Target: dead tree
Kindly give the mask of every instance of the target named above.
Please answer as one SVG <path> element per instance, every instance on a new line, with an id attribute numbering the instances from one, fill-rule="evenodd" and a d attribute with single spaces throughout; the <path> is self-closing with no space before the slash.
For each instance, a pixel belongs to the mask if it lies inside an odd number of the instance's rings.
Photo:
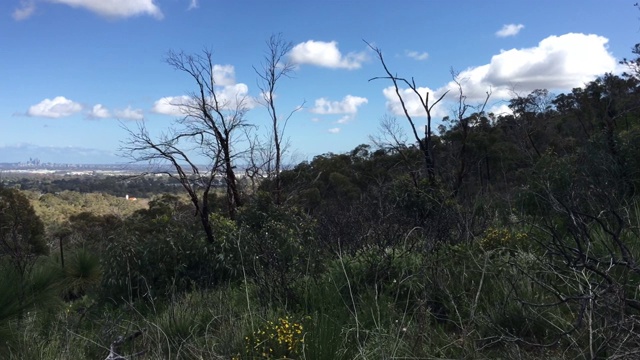
<path id="1" fill-rule="evenodd" d="M 268 111 L 271 122 L 271 136 L 267 143 L 267 146 L 262 146 L 263 149 L 268 149 L 270 154 L 264 164 L 266 167 L 266 176 L 274 178 L 274 186 L 275 204 L 281 204 L 281 187 L 280 174 L 282 167 L 282 160 L 283 154 L 286 150 L 286 141 L 283 142 L 285 129 L 290 118 L 296 111 L 302 108 L 302 106 L 298 107 L 285 116 L 281 116 L 276 109 L 275 103 L 277 84 L 282 77 L 289 77 L 294 69 L 294 65 L 284 58 L 292 48 L 292 43 L 284 41 L 280 35 L 272 35 L 267 42 L 267 49 L 262 63 L 260 69 L 253 67 L 258 76 L 258 86 L 261 91 L 262 97 L 262 103 Z"/>
<path id="2" fill-rule="evenodd" d="M 386 64 L 380 49 L 365 41 L 365 42 L 377 55 L 386 73 L 386 76 L 371 78 L 369 81 L 380 79 L 387 79 L 391 80 L 394 86 L 395 92 L 399 100 L 405 116 L 410 125 L 414 137 L 423 155 L 428 179 L 430 184 L 435 184 L 435 162 L 433 154 L 432 133 L 432 108 L 436 105 L 445 97 L 448 91 L 442 94 L 441 96 L 431 103 L 429 98 L 430 94 L 428 92 L 423 96 L 420 92 L 412 77 L 410 81 L 405 78 L 399 77 L 391 73 Z M 424 140 L 420 137 L 415 122 L 406 105 L 406 102 L 401 93 L 400 86 L 403 82 L 419 99 L 427 120 L 424 133 Z"/>
<path id="3" fill-rule="evenodd" d="M 245 133 L 248 146 L 245 170 L 245 175 L 249 180 L 251 184 L 251 191 L 252 193 L 256 191 L 261 180 L 266 177 L 271 173 L 275 158 L 275 148 L 273 145 L 273 137 L 256 133 L 249 128 Z"/>
<path id="4" fill-rule="evenodd" d="M 406 167 L 411 169 L 415 168 L 411 153 L 415 150 L 411 147 L 407 146 L 407 142 L 406 135 L 398 121 L 395 117 L 388 115 L 384 115 L 380 121 L 377 135 L 373 135 L 369 137 L 370 140 L 374 145 L 383 150 L 395 154 L 399 154 L 402 161 Z M 413 183 L 416 187 L 419 185 L 420 175 L 420 171 L 412 170 L 409 174 Z"/>
<path id="5" fill-rule="evenodd" d="M 239 140 L 240 130 L 247 126 L 245 115 L 248 109 L 245 98 L 240 96 L 230 98 L 223 96 L 214 78 L 212 52 L 205 49 L 201 54 L 169 53 L 165 61 L 174 68 L 189 75 L 196 85 L 196 90 L 178 103 L 172 104 L 178 108 L 183 116 L 176 120 L 176 127 L 169 130 L 158 139 L 152 138 L 143 124 L 136 131 L 128 130 L 129 138 L 120 150 L 135 161 L 144 161 L 162 165 L 169 165 L 172 170 L 158 168 L 153 172 L 162 172 L 178 179 L 188 194 L 197 214 L 200 218 L 208 240 L 213 243 L 214 237 L 209 221 L 210 207 L 208 201 L 210 192 L 218 176 L 222 179 L 226 188 L 228 213 L 231 218 L 235 217 L 236 209 L 243 204 L 234 169 L 234 160 L 239 154 L 234 147 Z"/>
<path id="6" fill-rule="evenodd" d="M 122 148 L 123 153 L 132 157 L 135 161 L 148 162 L 155 167 L 150 171 L 157 174 L 162 173 L 178 180 L 188 195 L 195 209 L 195 215 L 199 218 L 208 241 L 212 243 L 215 239 L 209 220 L 210 209 L 209 195 L 220 169 L 218 156 L 212 159 L 213 163 L 208 164 L 205 169 L 200 165 L 195 164 L 187 153 L 181 149 L 181 139 L 188 139 L 186 135 L 178 133 L 163 134 L 159 139 L 152 138 L 142 123 L 137 130 L 126 129 L 129 133 L 129 138 Z"/>
<path id="7" fill-rule="evenodd" d="M 465 177 L 468 171 L 466 160 L 468 148 L 469 137 L 473 127 L 479 125 L 482 116 L 484 116 L 484 111 L 492 92 L 487 90 L 485 99 L 481 104 L 473 106 L 467 103 L 467 97 L 464 93 L 461 81 L 464 80 L 459 78 L 459 74 L 452 69 L 451 72 L 452 80 L 458 90 L 458 100 L 457 109 L 453 112 L 461 135 L 460 142 L 460 147 L 458 155 L 459 162 L 455 177 L 455 184 L 453 190 L 453 195 L 456 196 L 462 186 Z M 473 114 L 467 116 L 467 113 L 470 109 L 475 110 Z M 488 169 L 488 161 L 487 166 Z"/>
<path id="8" fill-rule="evenodd" d="M 167 62 L 176 69 L 187 73 L 197 83 L 197 91 L 192 93 L 190 101 L 182 105 L 185 116 L 180 122 L 185 128 L 188 134 L 194 134 L 201 147 L 202 154 L 213 159 L 220 168 L 227 190 L 228 209 L 230 216 L 234 217 L 237 207 L 243 205 L 234 170 L 233 162 L 236 155 L 233 147 L 236 140 L 237 130 L 247 126 L 245 116 L 248 109 L 245 98 L 237 96 L 231 99 L 220 96 L 214 80 L 212 54 L 209 50 L 204 50 L 203 54 L 191 55 L 170 52 L 167 58 Z"/>

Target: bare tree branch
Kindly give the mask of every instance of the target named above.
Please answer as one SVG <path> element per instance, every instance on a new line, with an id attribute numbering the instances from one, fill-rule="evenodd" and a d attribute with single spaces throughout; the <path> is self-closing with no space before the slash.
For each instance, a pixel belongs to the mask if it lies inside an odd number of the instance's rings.
<path id="1" fill-rule="evenodd" d="M 276 204 L 281 204 L 281 191 L 282 185 L 280 179 L 280 174 L 282 167 L 282 158 L 286 148 L 286 140 L 283 144 L 284 132 L 288 123 L 293 114 L 302 108 L 302 105 L 297 107 L 285 116 L 280 115 L 277 111 L 275 103 L 277 85 L 281 78 L 286 77 L 290 77 L 295 68 L 293 63 L 290 62 L 285 58 L 292 48 L 292 43 L 284 40 L 281 34 L 276 35 L 272 35 L 267 42 L 267 49 L 260 69 L 253 67 L 258 76 L 258 86 L 262 94 L 262 102 L 267 110 L 271 120 L 271 136 L 273 140 L 268 142 L 273 146 L 274 155 L 271 159 L 274 163 L 272 168 L 271 162 L 268 163 L 269 171 L 266 172 L 268 177 L 275 176 L 275 187 L 274 191 Z"/>
<path id="2" fill-rule="evenodd" d="M 158 138 L 152 138 L 142 122 L 135 131 L 127 128 L 129 139 L 121 148 L 122 153 L 137 162 L 145 162 L 170 165 L 176 172 L 162 171 L 178 179 L 188 194 L 210 242 L 214 242 L 214 235 L 209 222 L 209 195 L 218 175 L 224 180 L 227 192 L 227 202 L 229 215 L 233 218 L 242 201 L 234 169 L 234 160 L 240 152 L 233 147 L 238 141 L 238 130 L 249 126 L 245 120 L 245 115 L 248 110 L 247 99 L 242 95 L 236 94 L 236 98 L 226 98 L 222 96 L 214 77 L 214 65 L 211 51 L 205 50 L 200 54 L 190 54 L 169 52 L 165 61 L 175 69 L 187 74 L 196 83 L 196 90 L 191 94 L 186 102 L 171 105 L 178 107 L 183 116 L 175 121 L 178 128 L 169 130 Z M 197 163 L 201 161 L 207 163 L 203 165 Z"/>
<path id="3" fill-rule="evenodd" d="M 432 108 L 444 99 L 443 98 L 447 95 L 448 91 L 444 93 L 437 99 L 430 104 L 429 98 L 430 94 L 428 92 L 423 96 L 416 85 L 413 77 L 410 81 L 404 78 L 393 75 L 387 66 L 383 57 L 382 51 L 366 41 L 365 42 L 376 54 L 387 76 L 371 78 L 369 81 L 381 79 L 386 79 L 391 80 L 394 86 L 395 92 L 399 100 L 405 116 L 411 127 L 412 132 L 417 143 L 423 155 L 428 178 L 431 184 L 435 184 L 435 160 L 433 154 L 433 148 L 431 136 L 432 124 Z M 419 134 L 415 122 L 408 109 L 405 100 L 400 91 L 400 83 L 404 83 L 419 99 L 427 119 L 427 122 L 424 133 L 424 141 Z"/>

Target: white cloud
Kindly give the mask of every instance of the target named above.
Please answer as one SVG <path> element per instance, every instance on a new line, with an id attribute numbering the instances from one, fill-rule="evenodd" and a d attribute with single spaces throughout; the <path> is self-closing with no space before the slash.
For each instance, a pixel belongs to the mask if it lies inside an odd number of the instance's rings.
<path id="1" fill-rule="evenodd" d="M 162 20 L 163 15 L 160 9 L 155 5 L 154 0 L 45 0 L 49 2 L 67 5 L 76 8 L 82 8 L 103 16 L 113 18 L 123 18 L 141 15 L 148 15 Z"/>
<path id="2" fill-rule="evenodd" d="M 58 96 L 53 99 L 45 99 L 39 103 L 30 107 L 27 112 L 27 116 L 54 118 L 59 118 L 69 116 L 81 111 L 83 107 L 79 104 L 62 96 Z"/>
<path id="3" fill-rule="evenodd" d="M 414 117 L 426 117 L 426 113 L 418 96 L 410 89 L 400 89 L 400 94 L 410 115 Z M 404 116 L 405 115 L 404 111 L 393 86 L 383 89 L 383 94 L 387 101 L 386 104 L 388 111 L 394 115 Z M 418 87 L 417 89 L 419 94 L 425 99 L 428 92 L 429 96 L 429 104 L 431 104 L 441 96 L 442 94 L 441 90 L 435 91 L 427 87 Z M 447 114 L 447 110 L 441 103 L 432 108 L 431 115 L 435 118 L 441 117 Z"/>
<path id="4" fill-rule="evenodd" d="M 320 98 L 315 100 L 315 105 L 310 111 L 317 114 L 354 114 L 358 112 L 358 107 L 364 104 L 368 103 L 368 99 L 362 97 L 347 95 L 340 101 L 330 101 L 325 98 Z"/>
<path id="5" fill-rule="evenodd" d="M 116 117 L 128 120 L 143 120 L 144 118 L 143 111 L 140 109 L 133 109 L 130 105 L 126 108 L 121 110 L 115 110 L 115 113 L 114 111 Z"/>
<path id="6" fill-rule="evenodd" d="M 255 107 L 257 103 L 256 100 L 248 95 L 249 90 L 247 85 L 243 83 L 237 83 L 239 84 L 230 85 L 222 87 L 217 93 L 219 103 L 223 109 L 230 110 L 236 109 L 241 103 L 245 108 L 251 109 Z"/>
<path id="7" fill-rule="evenodd" d="M 529 92 L 536 89 L 567 90 L 584 85 L 602 74 L 615 71 L 617 64 L 616 60 L 607 50 L 608 39 L 602 36 L 577 33 L 570 33 L 559 36 L 551 36 L 542 40 L 536 47 L 503 51 L 499 54 L 493 56 L 489 64 L 463 71 L 459 77 L 469 80 L 474 92 L 483 94 L 490 87 L 499 91 L 505 92 L 514 90 L 518 92 Z"/>
<path id="8" fill-rule="evenodd" d="M 188 6 L 187 10 L 197 9 L 199 7 L 198 0 L 191 0 L 190 3 L 189 8 Z"/>
<path id="9" fill-rule="evenodd" d="M 484 101 L 487 91 L 491 91 L 491 102 L 512 98 L 514 92 L 525 94 L 537 89 L 547 89 L 553 91 L 566 91 L 576 87 L 580 87 L 606 72 L 614 72 L 618 69 L 616 60 L 607 50 L 608 39 L 602 36 L 577 33 L 570 33 L 559 36 L 551 36 L 544 39 L 535 47 L 503 51 L 499 54 L 493 56 L 489 64 L 473 67 L 460 72 L 458 79 L 470 105 Z M 430 93 L 430 103 L 446 91 L 450 91 L 443 103 L 436 106 L 432 115 L 436 119 L 449 114 L 458 92 L 457 84 L 452 81 L 434 91 L 426 87 L 418 87 L 420 94 Z M 426 116 L 418 97 L 409 89 L 401 89 L 401 93 L 411 116 Z M 388 87 L 383 90 L 389 111 L 395 115 L 405 115 L 393 87 Z M 488 110 L 497 114 L 507 110 L 503 107 Z"/>
<path id="10" fill-rule="evenodd" d="M 488 91 L 491 91 L 491 99 L 504 99 L 512 96 L 516 86 L 514 83 L 508 83 L 500 84 L 488 81 L 485 77 L 491 66 L 490 64 L 468 69 L 459 73 L 457 80 L 462 87 L 463 93 L 467 100 L 474 102 L 484 101 Z M 459 95 L 459 90 L 458 85 L 453 80 L 438 90 L 441 95 L 444 91 L 450 91 L 446 98 L 453 99 Z"/>
<path id="11" fill-rule="evenodd" d="M 413 51 L 406 50 L 405 53 L 406 56 L 415 60 L 421 61 L 424 60 L 428 59 L 429 55 L 427 52 L 423 52 Z"/>
<path id="12" fill-rule="evenodd" d="M 186 108 L 183 106 L 190 104 L 191 100 L 190 96 L 182 95 L 183 96 L 168 97 L 164 97 L 156 101 L 155 102 L 152 111 L 159 114 L 175 116 L 182 116 L 186 115 Z"/>
<path id="13" fill-rule="evenodd" d="M 212 70 L 212 74 L 214 79 L 215 85 L 220 86 L 235 85 L 235 69 L 233 65 L 222 65 L 214 64 Z"/>
<path id="14" fill-rule="evenodd" d="M 97 104 L 92 107 L 91 111 L 87 114 L 88 117 L 94 119 L 99 119 L 110 118 L 111 114 L 107 108 L 106 108 L 101 104 Z"/>
<path id="15" fill-rule="evenodd" d="M 513 111 L 509 107 L 507 104 L 504 103 L 500 104 L 493 105 L 486 110 L 486 113 L 492 113 L 497 116 L 513 114 Z"/>
<path id="16" fill-rule="evenodd" d="M 495 33 L 496 37 L 505 37 L 514 36 L 518 34 L 525 26 L 522 24 L 505 24 L 500 30 Z"/>
<path id="17" fill-rule="evenodd" d="M 326 42 L 310 40 L 305 42 L 295 45 L 289 54 L 293 63 L 300 64 L 308 64 L 322 67 L 333 68 L 341 68 L 351 70 L 360 68 L 362 64 L 367 58 L 366 52 L 352 52 L 343 56 L 337 46 L 337 41 Z"/>
<path id="18" fill-rule="evenodd" d="M 21 0 L 20 3 L 19 8 L 15 9 L 12 15 L 15 21 L 20 21 L 28 18 L 35 12 L 36 8 L 35 4 L 33 0 Z"/>
<path id="19" fill-rule="evenodd" d="M 257 101 L 248 95 L 248 85 L 241 83 L 220 87 L 216 88 L 216 92 L 217 99 L 222 110 L 235 110 L 241 105 L 247 109 L 255 108 Z M 187 116 L 189 111 L 188 107 L 194 104 L 192 97 L 185 95 L 175 96 L 164 97 L 154 102 L 152 112 L 159 114 L 175 116 Z M 209 99 L 210 102 L 213 103 L 213 99 Z"/>
<path id="20" fill-rule="evenodd" d="M 337 120 L 336 123 L 339 124 L 345 124 L 353 120 L 353 115 L 344 115 L 344 116 Z"/>
<path id="21" fill-rule="evenodd" d="M 335 128 L 331 128 L 327 130 L 328 132 L 332 134 L 336 134 L 340 132 L 341 129 L 337 127 Z"/>

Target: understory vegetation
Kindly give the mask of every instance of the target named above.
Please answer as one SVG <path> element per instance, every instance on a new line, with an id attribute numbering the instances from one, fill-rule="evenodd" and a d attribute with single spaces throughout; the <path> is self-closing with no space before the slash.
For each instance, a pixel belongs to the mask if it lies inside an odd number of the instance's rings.
<path id="1" fill-rule="evenodd" d="M 158 194 L 142 203 L 102 193 L 52 192 L 34 187 L 27 191 L 0 187 L 0 357 L 10 359 L 105 359 L 206 359 L 627 359 L 640 357 L 640 84 L 635 73 L 619 76 L 608 74 L 567 94 L 553 95 L 542 89 L 510 101 L 511 114 L 498 116 L 477 110 L 449 119 L 423 143 L 404 142 L 389 118 L 374 145 L 361 145 L 346 154 L 324 154 L 285 170 L 267 173 L 260 181 L 246 181 L 233 188 L 188 187 L 189 173 L 180 179 L 188 194 Z M 221 174 L 235 177 L 231 166 Z"/>

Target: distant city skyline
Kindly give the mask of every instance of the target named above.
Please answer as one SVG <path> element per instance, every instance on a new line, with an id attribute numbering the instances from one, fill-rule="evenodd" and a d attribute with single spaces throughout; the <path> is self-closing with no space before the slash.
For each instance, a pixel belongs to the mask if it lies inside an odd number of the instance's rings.
<path id="1" fill-rule="evenodd" d="M 286 132 L 297 162 L 326 152 L 342 153 L 369 141 L 369 136 L 376 134 L 380 118 L 389 115 L 403 119 L 397 98 L 388 80 L 368 81 L 385 72 L 364 40 L 381 49 L 392 72 L 407 78 L 414 78 L 421 92 L 430 92 L 434 97 L 455 88 L 450 71 L 458 72 L 469 103 L 480 101 L 488 90 L 493 94 L 486 109 L 497 114 L 507 112 L 506 99 L 544 87 L 557 94 L 580 86 L 607 72 L 619 73 L 624 69 L 617 62 L 630 56 L 640 28 L 640 13 L 632 1 L 575 0 L 526 2 L 507 0 L 481 1 L 366 0 L 309 2 L 288 0 L 268 1 L 126 0 L 12 0 L 0 2 L 0 45 L 4 50 L 0 78 L 0 162 L 16 162 L 38 157 L 43 162 L 90 164 L 129 162 L 117 152 L 128 133 L 122 127 L 135 128 L 141 120 L 153 135 L 166 131 L 179 113 L 177 106 L 195 88 L 191 80 L 162 61 L 170 50 L 196 53 L 205 48 L 213 51 L 214 71 L 221 94 L 247 96 L 251 103 L 246 119 L 264 132 L 269 124 L 266 110 L 250 99 L 260 97 L 254 67 L 260 67 L 269 36 L 279 33 L 294 46 L 286 58 L 296 65 L 295 76 L 281 81 L 276 92 L 278 110 L 285 114 L 304 103 L 304 108 L 293 115 Z M 435 126 L 453 110 L 455 90 L 434 111 Z M 406 91 L 409 108 L 419 115 L 418 102 Z"/>

